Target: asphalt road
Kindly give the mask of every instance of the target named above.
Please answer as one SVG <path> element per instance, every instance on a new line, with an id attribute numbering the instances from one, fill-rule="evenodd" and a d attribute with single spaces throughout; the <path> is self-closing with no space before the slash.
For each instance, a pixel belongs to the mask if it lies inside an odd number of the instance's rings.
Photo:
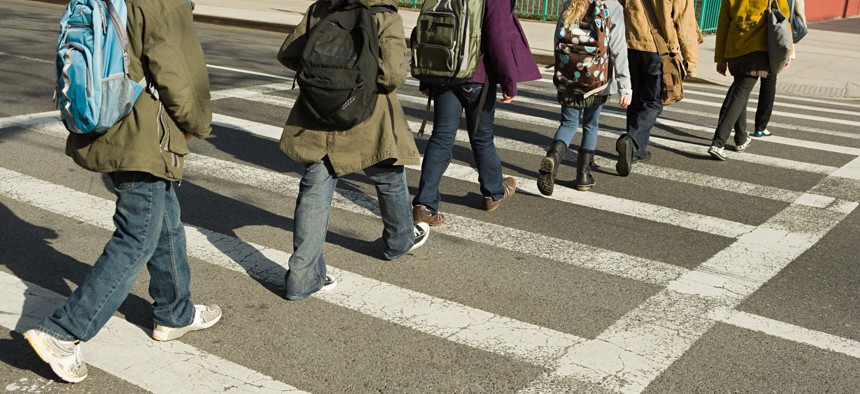
<path id="1" fill-rule="evenodd" d="M 19 334 L 57 306 L 81 282 L 110 236 L 113 195 L 100 176 L 80 169 L 63 153 L 65 133 L 52 102 L 53 54 L 61 6 L 10 0 L 0 3 L 0 317 L 0 386 L 11 392 L 212 392 L 217 391 L 408 392 L 860 392 L 860 262 L 856 248 L 860 226 L 860 103 L 779 95 L 770 128 L 776 136 L 755 140 L 745 153 L 731 152 L 728 162 L 713 161 L 706 153 L 726 88 L 689 83 L 685 101 L 666 109 L 653 133 L 652 160 L 635 166 L 631 177 L 618 177 L 614 168 L 614 141 L 625 125 L 623 113 L 613 102 L 602 113 L 595 186 L 590 193 L 574 191 L 575 159 L 565 160 L 553 198 L 541 197 L 533 181 L 545 148 L 551 141 L 559 114 L 550 79 L 522 84 L 514 104 L 496 106 L 496 141 L 506 174 L 519 178 L 519 192 L 496 212 L 484 213 L 465 133 L 459 135 L 452 164 L 442 183 L 443 205 L 450 223 L 432 230 L 428 244 L 393 263 L 379 259 L 382 226 L 372 185 L 362 173 L 345 176 L 339 184 L 324 253 L 340 283 L 334 292 L 291 303 L 281 297 L 282 278 L 291 246 L 294 203 L 302 168 L 279 152 L 276 141 L 298 90 L 290 90 L 292 74 L 274 60 L 283 34 L 200 24 L 198 30 L 210 67 L 216 125 L 210 138 L 192 142 L 186 178 L 178 188 L 191 256 L 193 300 L 221 304 L 225 318 L 212 329 L 182 337 L 181 342 L 159 344 L 147 339 L 151 321 L 146 271 L 109 325 L 83 348 L 91 377 L 77 385 L 59 383 Z M 423 114 L 424 100 L 412 79 L 399 93 L 414 131 Z M 407 173 L 411 194 L 415 192 L 420 173 L 413 167 Z M 416 141 L 423 152 L 427 137 Z"/>

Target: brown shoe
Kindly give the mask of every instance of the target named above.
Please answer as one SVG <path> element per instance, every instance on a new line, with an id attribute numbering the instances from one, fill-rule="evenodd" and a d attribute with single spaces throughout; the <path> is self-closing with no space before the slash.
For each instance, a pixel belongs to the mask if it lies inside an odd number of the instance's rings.
<path id="1" fill-rule="evenodd" d="M 508 177 L 503 180 L 504 194 L 499 200 L 495 200 L 491 197 L 484 197 L 484 211 L 493 211 L 498 208 L 500 204 L 511 197 L 516 191 L 516 180 L 512 177 Z"/>
<path id="2" fill-rule="evenodd" d="M 444 214 L 437 212 L 435 213 L 425 206 L 420 204 L 418 204 L 413 206 L 413 219 L 414 223 L 426 223 L 431 226 L 438 226 L 444 224 L 446 221 Z"/>

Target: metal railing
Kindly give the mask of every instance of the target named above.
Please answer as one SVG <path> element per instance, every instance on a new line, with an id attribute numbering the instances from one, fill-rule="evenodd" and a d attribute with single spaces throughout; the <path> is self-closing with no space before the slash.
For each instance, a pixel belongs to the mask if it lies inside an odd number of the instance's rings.
<path id="1" fill-rule="evenodd" d="M 563 0 L 519 0 L 516 5 L 518 17 L 525 19 L 533 19 L 545 21 L 550 20 L 555 20 L 559 13 L 559 8 L 563 5 Z M 696 0 L 696 14 L 699 27 L 703 33 L 711 33 L 716 31 L 718 18 L 721 4 L 721 0 Z M 399 7 L 418 9 L 424 1 L 418 0 L 398 0 Z"/>
<path id="2" fill-rule="evenodd" d="M 704 33 L 712 33 L 716 32 L 721 5 L 721 0 L 696 0 L 696 12 L 699 28 Z"/>

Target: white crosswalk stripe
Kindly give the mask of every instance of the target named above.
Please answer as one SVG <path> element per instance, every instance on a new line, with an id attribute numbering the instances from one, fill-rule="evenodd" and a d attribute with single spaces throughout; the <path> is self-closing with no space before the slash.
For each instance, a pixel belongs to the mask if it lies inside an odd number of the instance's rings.
<path id="1" fill-rule="evenodd" d="M 270 392 L 299 393 L 305 392 L 286 384 L 214 355 L 202 351 L 178 341 L 164 342 L 155 341 L 142 333 L 140 328 L 117 317 L 112 317 L 96 338 L 83 344 L 82 348 L 87 363 L 152 392 L 219 392 L 233 390 L 241 392 L 266 391 Z M 49 314 L 64 303 L 66 298 L 42 287 L 19 279 L 4 272 L 0 272 L 0 325 L 22 332 L 36 324 L 41 317 Z M 159 379 L 151 379 L 156 371 Z M 133 353 L 136 357 L 126 357 Z"/>
<path id="2" fill-rule="evenodd" d="M 812 246 L 858 207 L 858 203 L 826 195 L 795 191 L 640 163 L 635 172 L 640 175 L 779 201 L 790 205 L 761 225 L 753 225 L 593 192 L 583 193 L 560 187 L 551 198 L 562 203 L 613 212 L 626 217 L 732 239 L 732 244 L 693 270 L 449 213 L 446 225 L 432 229 L 434 233 L 662 287 L 660 291 L 592 339 L 558 331 L 404 288 L 334 267 L 331 272 L 340 278 L 337 291 L 314 296 L 355 312 L 473 348 L 522 360 L 549 370 L 521 392 L 558 392 L 573 389 L 639 393 L 719 321 L 859 358 L 860 343 L 735 310 L 737 305 Z M 114 316 L 103 333 L 84 347 L 90 364 L 150 391 L 218 391 L 229 388 L 298 392 L 296 388 L 179 342 L 156 348 L 132 325 Z M 276 285 L 281 284 L 290 253 L 196 226 L 186 225 L 189 256 Z M 111 231 L 113 202 L 0 167 L 0 196 Z M 192 155 L 186 161 L 188 175 L 236 183 L 286 197 L 296 197 L 299 188 L 296 177 L 212 157 Z M 26 326 L 62 301 L 62 297 L 0 271 L 4 299 L 13 300 L 0 310 L 0 323 L 11 330 Z M 131 352 L 163 358 L 162 363 L 187 363 L 175 373 L 222 377 L 205 383 L 186 378 L 187 387 L 167 387 L 147 379 L 146 366 L 113 357 L 109 350 L 134 338 Z M 860 180 L 860 157 L 838 167 L 745 153 L 731 159 L 841 179 Z M 235 98 L 286 108 L 292 107 L 294 99 L 270 94 L 290 89 L 290 82 L 214 91 L 213 99 Z M 66 132 L 54 111 L 0 118 L 0 131 L 20 127 L 63 138 Z M 274 140 L 279 139 L 282 127 L 216 113 L 214 125 Z M 351 190 L 337 189 L 333 208 L 354 214 L 380 216 L 376 199 Z M 497 109 L 496 118 L 517 124 L 556 128 L 554 120 Z M 542 156 L 543 147 L 496 137 L 497 148 Z M 703 146 L 654 136 L 653 145 L 701 155 Z M 448 178 L 477 184 L 477 173 L 469 166 L 452 164 L 444 175 Z M 859 157 L 860 149 L 802 140 L 806 148 Z M 665 119 L 660 124 L 690 131 L 713 133 L 709 127 Z M 538 195 L 532 179 L 519 178 L 519 190 Z M 848 125 L 854 121 L 799 115 L 804 119 Z M 424 105 L 425 98 L 400 94 L 403 103 Z M 797 146 L 801 141 L 777 136 L 767 142 Z M 25 299 L 44 298 L 36 310 L 23 308 Z M 521 103 L 551 107 L 549 101 L 522 98 Z M 176 353 L 195 355 L 190 361 L 172 360 Z M 811 230 L 797 224 L 813 220 L 818 224 Z M 227 72 L 244 72 L 234 68 L 209 66 Z M 612 160 L 597 158 L 601 166 L 612 166 Z M 468 140 L 464 130 L 458 131 L 457 141 Z M 622 118 L 621 114 L 604 110 L 604 116 Z M 617 134 L 602 130 L 600 136 L 614 138 Z M 830 110 L 833 115 L 849 115 L 848 111 Z M 289 77 L 255 74 L 290 81 Z M 506 238 L 492 237 L 505 232 Z"/>

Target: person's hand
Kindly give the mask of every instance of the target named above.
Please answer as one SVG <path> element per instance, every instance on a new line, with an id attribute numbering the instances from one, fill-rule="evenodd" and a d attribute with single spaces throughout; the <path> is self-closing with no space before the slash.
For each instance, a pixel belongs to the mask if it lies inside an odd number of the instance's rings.
<path id="1" fill-rule="evenodd" d="M 630 104 L 632 100 L 632 94 L 627 93 L 629 94 L 620 95 L 619 103 L 620 107 L 624 109 L 628 107 Z"/>
<path id="2" fill-rule="evenodd" d="M 724 76 L 726 75 L 727 67 L 726 63 L 724 62 L 718 62 L 716 66 L 716 71 L 720 74 Z"/>
<path id="3" fill-rule="evenodd" d="M 190 133 L 184 133 L 184 135 L 186 142 L 191 140 L 193 137 L 194 139 L 194 135 Z"/>
<path id="4" fill-rule="evenodd" d="M 503 93 L 503 97 L 501 101 L 501 103 L 503 103 L 507 104 L 512 102 L 514 98 L 514 96 L 509 96 L 505 93 Z"/>
<path id="5" fill-rule="evenodd" d="M 789 59 L 785 66 L 784 65 L 784 70 L 786 70 L 790 67 L 791 63 L 791 59 L 789 57 Z"/>
<path id="6" fill-rule="evenodd" d="M 423 95 L 429 97 L 430 93 L 430 88 L 429 86 L 421 90 L 420 91 Z"/>

